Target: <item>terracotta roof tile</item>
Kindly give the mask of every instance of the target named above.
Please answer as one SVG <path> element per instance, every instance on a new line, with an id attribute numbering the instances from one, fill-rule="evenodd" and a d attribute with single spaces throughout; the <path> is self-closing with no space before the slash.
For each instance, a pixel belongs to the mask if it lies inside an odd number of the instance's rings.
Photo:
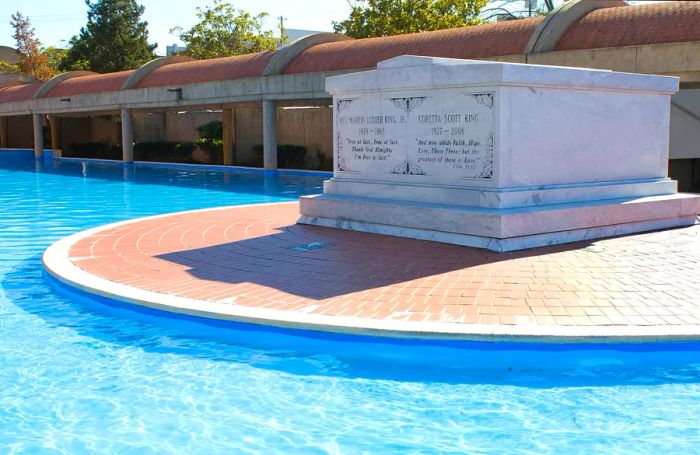
<path id="1" fill-rule="evenodd" d="M 381 61 L 404 54 L 459 58 L 478 58 L 522 53 L 532 33 L 543 18 L 532 18 L 470 27 L 376 38 L 336 42 L 317 45 L 306 50 L 287 67 L 285 74 L 371 68 Z M 594 11 L 570 27 L 558 43 L 556 50 L 588 49 L 674 42 L 700 41 L 700 1 L 673 1 L 645 5 L 608 8 Z M 139 88 L 179 85 L 260 76 L 275 53 L 266 52 L 237 56 L 172 64 L 158 68 L 140 81 Z M 113 73 L 78 77 L 61 82 L 48 93 L 48 98 L 119 90 L 133 70 Z M 0 88 L 0 103 L 30 99 L 42 84 L 34 83 Z"/>
<path id="2" fill-rule="evenodd" d="M 156 69 L 141 80 L 137 87 L 141 88 L 156 87 L 205 82 L 236 79 L 262 75 L 264 69 L 274 54 L 273 52 L 258 53 L 204 60 L 198 60 L 167 65 Z"/>
<path id="3" fill-rule="evenodd" d="M 33 96 L 39 89 L 43 83 L 41 82 L 36 82 L 36 83 L 17 85 L 0 88 L 0 103 L 8 102 L 21 101 L 31 99 Z"/>
<path id="4" fill-rule="evenodd" d="M 590 13 L 569 28 L 559 41 L 555 50 L 567 50 L 618 47 L 659 43 L 696 41 L 700 41 L 700 2 L 688 1 L 672 1 L 634 6 L 628 6 L 600 9 Z"/>
<path id="5" fill-rule="evenodd" d="M 400 35 L 321 44 L 306 50 L 287 67 L 285 73 L 315 72 L 375 67 L 378 62 L 404 54 L 456 58 L 476 58 L 501 55 L 522 54 L 533 31 L 542 19 L 538 17 L 469 27 Z"/>
<path id="6" fill-rule="evenodd" d="M 68 79 L 59 83 L 49 91 L 46 97 L 58 97 L 94 93 L 114 91 L 119 91 L 124 82 L 134 70 L 129 70 L 118 72 L 84 76 Z"/>

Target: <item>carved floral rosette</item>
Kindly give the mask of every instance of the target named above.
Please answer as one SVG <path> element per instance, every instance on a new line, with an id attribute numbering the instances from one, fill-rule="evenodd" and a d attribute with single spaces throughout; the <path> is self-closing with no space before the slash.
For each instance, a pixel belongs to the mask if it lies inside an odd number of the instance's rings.
<path id="1" fill-rule="evenodd" d="M 492 130 L 489 134 L 486 145 L 483 167 L 477 178 L 482 179 L 492 179 L 494 174 L 494 135 Z M 469 94 L 477 103 L 486 107 L 491 111 L 493 119 L 494 93 L 472 93 L 474 94 Z"/>
<path id="2" fill-rule="evenodd" d="M 392 169 L 391 174 L 408 175 L 427 175 L 425 171 L 419 165 L 408 159 L 406 159 L 397 165 Z"/>
<path id="3" fill-rule="evenodd" d="M 494 136 L 492 131 L 489 135 L 486 145 L 486 150 L 484 162 L 484 165 L 480 173 L 478 178 L 485 179 L 492 179 L 494 174 Z"/>
<path id="4" fill-rule="evenodd" d="M 345 159 L 343 152 L 343 148 L 342 139 L 339 126 L 336 119 L 336 124 L 335 128 L 336 132 L 336 151 L 337 167 L 338 171 L 345 172 L 351 172 L 351 170 L 348 166 Z M 339 116 L 339 114 L 350 107 L 354 101 L 354 99 L 338 99 L 336 102 L 336 116 Z"/>
<path id="5" fill-rule="evenodd" d="M 407 117 L 410 117 L 410 113 L 415 109 L 423 104 L 427 97 L 397 97 L 393 98 L 390 98 L 390 100 L 394 106 L 400 109 L 405 113 Z"/>

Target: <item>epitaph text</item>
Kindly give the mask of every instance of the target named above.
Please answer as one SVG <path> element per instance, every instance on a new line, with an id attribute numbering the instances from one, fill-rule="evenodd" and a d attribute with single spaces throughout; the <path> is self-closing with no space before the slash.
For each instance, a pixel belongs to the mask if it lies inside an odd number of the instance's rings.
<path id="1" fill-rule="evenodd" d="M 335 147 L 337 176 L 381 180 L 439 184 L 465 184 L 474 179 L 493 180 L 495 165 L 494 138 L 495 94 L 491 92 L 470 93 L 446 91 L 436 91 L 422 95 L 392 96 L 381 94 L 335 99 Z"/>

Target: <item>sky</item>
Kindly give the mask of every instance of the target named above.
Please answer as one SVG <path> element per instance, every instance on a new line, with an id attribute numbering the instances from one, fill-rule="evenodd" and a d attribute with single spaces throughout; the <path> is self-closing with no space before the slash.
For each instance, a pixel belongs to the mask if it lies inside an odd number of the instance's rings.
<path id="1" fill-rule="evenodd" d="M 87 21 L 85 0 L 0 0 L 0 45 L 14 47 L 13 30 L 10 24 L 10 15 L 18 11 L 29 17 L 36 31 L 36 35 L 44 46 L 65 47 L 72 36 L 77 34 Z M 274 29 L 279 20 L 279 16 L 284 17 L 285 27 L 289 29 L 300 29 L 320 31 L 332 31 L 332 21 L 341 21 L 349 16 L 350 6 L 347 0 L 227 0 L 237 8 L 253 13 L 268 12 L 265 24 L 266 29 Z M 158 44 L 157 55 L 165 55 L 167 45 L 182 44 L 177 37 L 169 32 L 172 27 L 180 26 L 188 30 L 196 21 L 196 8 L 212 4 L 213 0 L 137 0 L 145 9 L 144 19 L 148 22 L 149 42 Z M 563 0 L 555 0 L 555 5 L 559 4 Z"/>
<path id="2" fill-rule="evenodd" d="M 18 11 L 29 17 L 36 31 L 36 35 L 44 46 L 64 47 L 73 35 L 77 34 L 87 21 L 85 0 L 0 0 L 0 45 L 14 47 L 13 30 L 10 24 L 10 15 Z M 242 9 L 252 13 L 267 12 L 269 16 L 265 24 L 266 28 L 271 29 L 279 22 L 278 16 L 284 17 L 285 28 L 324 31 L 332 31 L 332 20 L 339 21 L 349 16 L 350 7 L 346 0 L 228 0 L 238 9 Z M 179 26 L 187 29 L 196 22 L 195 12 L 196 8 L 212 4 L 212 0 L 137 0 L 145 9 L 144 19 L 148 22 L 149 41 L 158 43 L 157 54 L 164 55 L 166 46 L 176 43 L 181 44 L 177 37 L 169 32 L 170 27 Z"/>

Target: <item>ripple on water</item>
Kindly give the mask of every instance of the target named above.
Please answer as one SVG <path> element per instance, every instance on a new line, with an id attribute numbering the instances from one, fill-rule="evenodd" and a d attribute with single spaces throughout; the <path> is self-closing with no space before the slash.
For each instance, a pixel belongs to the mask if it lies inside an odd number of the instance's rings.
<path id="1" fill-rule="evenodd" d="M 35 168 L 33 161 L 13 164 L 0 159 L 0 453 L 129 453 L 140 454 L 187 453 L 523 453 L 688 453 L 700 451 L 700 380 L 700 347 L 691 345 L 654 352 L 627 350 L 495 349 L 490 345 L 436 346 L 379 343 L 347 338 L 309 337 L 291 333 L 247 327 L 224 329 L 176 319 L 169 319 L 56 293 L 43 281 L 39 255 L 51 242 L 78 230 L 110 222 L 166 212 L 215 206 L 285 200 L 320 191 L 321 178 L 170 170 L 139 168 L 125 173 L 120 166 L 64 164 Z"/>

